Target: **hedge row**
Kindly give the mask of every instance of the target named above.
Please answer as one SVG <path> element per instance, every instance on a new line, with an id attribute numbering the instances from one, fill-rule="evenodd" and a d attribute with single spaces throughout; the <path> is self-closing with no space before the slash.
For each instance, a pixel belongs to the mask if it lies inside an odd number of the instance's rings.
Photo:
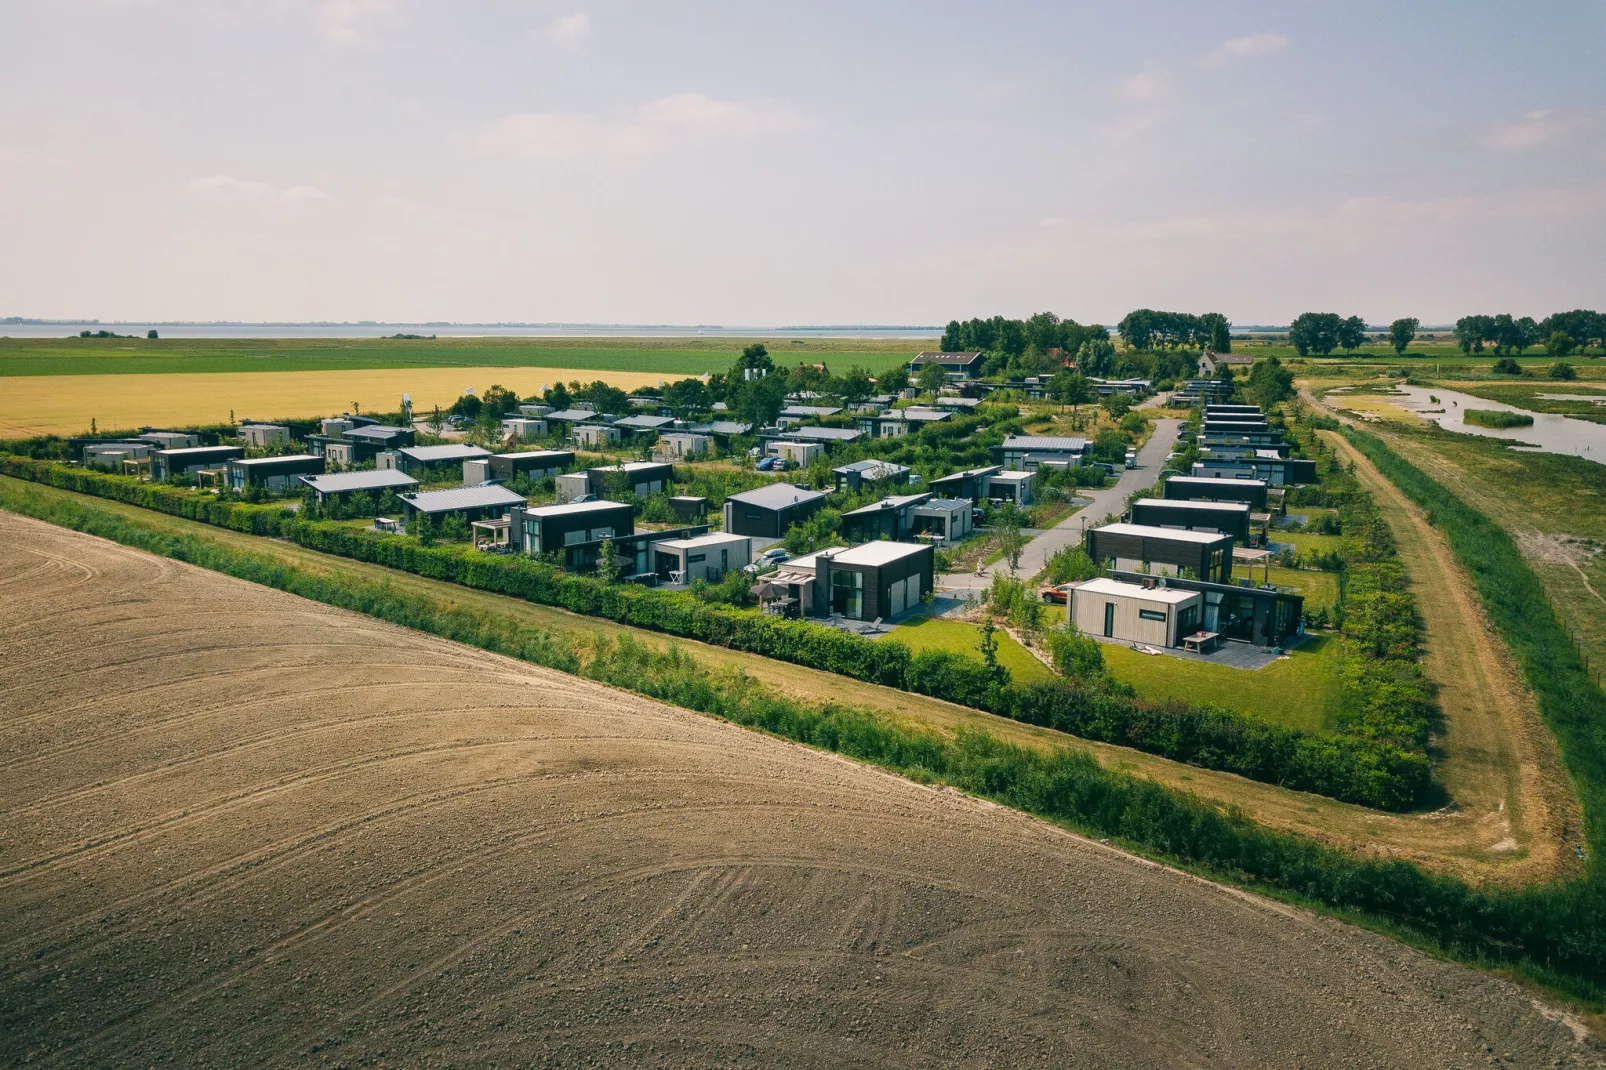
<path id="1" fill-rule="evenodd" d="M 484 554 L 453 546 L 420 546 L 416 541 L 327 523 L 304 521 L 281 507 L 222 501 L 179 488 L 45 462 L 6 457 L 0 467 L 6 475 L 115 500 L 251 534 L 287 538 L 307 548 L 638 627 L 765 656 L 966 705 L 1030 723 L 1051 726 L 1093 740 L 1129 746 L 1172 759 L 1380 809 L 1405 810 L 1425 800 L 1433 785 L 1427 758 L 1386 741 L 1352 737 L 1316 737 L 1222 709 L 1173 704 L 1156 705 L 1070 683 L 1024 687 L 998 680 L 977 658 L 939 652 L 915 656 L 899 641 L 870 640 L 841 630 L 703 602 L 689 595 L 576 575 L 532 558 Z"/>
<path id="2" fill-rule="evenodd" d="M 1424 943 L 1473 961 L 1512 965 L 1575 995 L 1597 1000 L 1606 970 L 1606 902 L 1585 885 L 1514 892 L 1475 889 L 1452 877 L 1428 873 L 1407 862 L 1359 857 L 1300 836 L 1268 829 L 1237 812 L 1168 789 L 1150 780 L 1103 767 L 1084 753 L 1064 749 L 1046 752 L 1009 745 L 983 732 L 959 731 L 953 738 L 887 720 L 864 708 L 798 703 L 733 670 L 711 671 L 678 648 L 657 650 L 624 636 L 587 645 L 363 578 L 306 571 L 262 554 L 187 535 L 168 534 L 92 505 L 42 495 L 33 489 L 0 487 L 0 504 L 25 514 L 282 590 L 603 682 L 885 768 L 922 782 L 945 784 L 1245 884 L 1393 925 Z"/>

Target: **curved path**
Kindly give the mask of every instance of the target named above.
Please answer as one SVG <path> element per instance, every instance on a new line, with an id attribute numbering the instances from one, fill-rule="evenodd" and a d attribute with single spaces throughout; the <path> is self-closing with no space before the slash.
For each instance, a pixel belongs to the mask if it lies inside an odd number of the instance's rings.
<path id="1" fill-rule="evenodd" d="M 0 1062 L 61 1066 L 387 1064 L 862 1066 L 1462 1066 L 1498 1055 L 1518 1065 L 1591 1065 L 1601 1048 L 1511 984 L 1422 956 L 1384 938 L 1154 866 L 1011 812 L 645 700 L 11 515 L 0 514 L 0 895 Z"/>

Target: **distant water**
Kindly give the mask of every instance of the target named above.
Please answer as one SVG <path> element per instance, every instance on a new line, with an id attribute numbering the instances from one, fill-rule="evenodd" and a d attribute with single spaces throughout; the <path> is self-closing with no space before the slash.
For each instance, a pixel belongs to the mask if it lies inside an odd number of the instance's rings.
<path id="1" fill-rule="evenodd" d="M 934 326 L 787 326 L 779 327 L 723 326 L 527 324 L 269 323 L 198 323 L 106 322 L 0 323 L 0 337 L 23 338 L 61 338 L 79 334 L 83 330 L 108 330 L 118 334 L 143 336 L 153 328 L 164 338 L 244 339 L 249 338 L 375 338 L 398 334 L 435 335 L 443 337 L 623 338 L 790 338 L 919 340 L 939 337 L 943 328 Z"/>
<path id="2" fill-rule="evenodd" d="M 1570 454 L 1606 464 L 1606 425 L 1555 414 L 1539 413 L 1510 404 L 1486 399 L 1439 387 L 1426 388 L 1399 384 L 1396 388 L 1409 397 L 1403 407 L 1437 423 L 1447 430 L 1522 443 L 1514 448 L 1536 448 L 1541 452 Z M 1490 409 L 1530 414 L 1535 422 L 1531 426 L 1502 429 L 1467 423 L 1463 415 L 1468 408 Z"/>

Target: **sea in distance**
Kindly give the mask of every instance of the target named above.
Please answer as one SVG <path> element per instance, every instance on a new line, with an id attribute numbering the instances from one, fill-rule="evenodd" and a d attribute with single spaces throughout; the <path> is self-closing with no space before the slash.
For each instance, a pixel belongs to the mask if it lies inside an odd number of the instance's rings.
<path id="1" fill-rule="evenodd" d="M 449 337 L 616 338 L 716 338 L 929 339 L 942 334 L 941 326 L 876 325 L 814 326 L 636 325 L 497 323 L 266 322 L 244 323 L 65 321 L 0 321 L 0 338 L 57 338 L 73 336 L 85 330 L 142 336 L 154 328 L 162 338 L 377 338 L 400 334 Z"/>

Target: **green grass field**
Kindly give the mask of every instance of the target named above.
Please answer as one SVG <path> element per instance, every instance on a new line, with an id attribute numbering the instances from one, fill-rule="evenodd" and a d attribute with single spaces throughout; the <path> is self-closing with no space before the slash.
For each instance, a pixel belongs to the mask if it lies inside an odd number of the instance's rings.
<path id="1" fill-rule="evenodd" d="M 896 628 L 890 637 L 902 642 L 915 652 L 932 649 L 979 656 L 980 627 L 965 622 L 934 618 L 919 618 Z M 1055 679 L 1054 673 L 1030 652 L 1002 631 L 998 631 L 998 661 L 1017 683 L 1030 683 Z"/>
<path id="2" fill-rule="evenodd" d="M 595 339 L 555 338 L 316 339 L 0 339 L 0 376 L 328 371 L 442 367 L 542 367 L 689 376 L 728 370 L 751 340 L 735 338 Z M 836 373 L 855 364 L 879 373 L 903 363 L 928 344 L 913 340 L 763 340 L 777 366 L 824 362 Z"/>
<path id="3" fill-rule="evenodd" d="M 1340 644 L 1333 638 L 1320 634 L 1309 639 L 1288 656 L 1263 669 L 1249 670 L 1165 656 L 1148 655 L 1118 644 L 1106 643 L 1101 647 L 1107 665 L 1117 678 L 1132 684 L 1142 697 L 1153 700 L 1175 700 L 1219 705 L 1310 732 L 1331 732 L 1341 709 Z"/>

